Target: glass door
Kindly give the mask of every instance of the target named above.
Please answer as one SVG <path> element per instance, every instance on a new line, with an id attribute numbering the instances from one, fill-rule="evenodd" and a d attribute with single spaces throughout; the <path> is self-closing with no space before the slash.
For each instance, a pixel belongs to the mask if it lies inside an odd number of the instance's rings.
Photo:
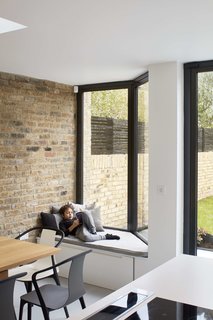
<path id="1" fill-rule="evenodd" d="M 213 71 L 208 72 L 199 72 L 197 79 L 197 106 L 198 110 L 197 125 L 198 130 L 197 141 L 197 233 L 197 244 L 199 249 L 213 250 Z"/>
<path id="2" fill-rule="evenodd" d="M 195 255 L 213 255 L 213 61 L 204 61 L 188 63 L 184 65 L 184 253 Z"/>

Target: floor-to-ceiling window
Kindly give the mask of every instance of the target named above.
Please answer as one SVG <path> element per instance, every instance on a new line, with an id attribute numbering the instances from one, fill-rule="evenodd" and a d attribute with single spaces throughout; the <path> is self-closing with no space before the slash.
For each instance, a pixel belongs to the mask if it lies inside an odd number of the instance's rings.
<path id="1" fill-rule="evenodd" d="M 107 90 L 92 91 L 84 93 L 84 138 L 83 173 L 83 202 L 95 201 L 97 206 L 101 206 L 102 217 L 102 221 L 105 226 L 127 229 L 127 203 L 127 194 L 128 190 L 127 186 L 128 166 L 128 89 L 111 89 Z"/>
<path id="2" fill-rule="evenodd" d="M 184 227 L 185 235 L 185 239 L 184 247 L 185 253 L 197 254 L 197 249 L 213 250 L 213 61 L 197 63 L 189 63 L 185 65 L 185 193 L 185 222 Z"/>
<path id="3" fill-rule="evenodd" d="M 137 229 L 140 234 L 144 236 L 144 238 L 148 240 L 148 214 L 149 210 L 148 201 L 148 187 L 149 179 L 148 181 L 149 173 L 149 139 L 148 141 L 149 133 L 149 105 L 148 100 L 149 86 L 146 81 L 139 86 L 138 87 L 137 95 L 138 117 L 138 169 L 137 173 L 138 179 L 137 177 L 138 189 L 138 208 L 137 225 Z"/>
<path id="4" fill-rule="evenodd" d="M 146 74 L 132 81 L 79 86 L 77 113 L 78 132 L 77 137 L 77 174 L 76 199 L 80 202 L 91 202 L 95 201 L 97 206 L 101 207 L 101 214 L 103 225 L 106 227 L 128 230 L 134 232 L 141 231 L 148 227 L 148 83 L 148 74 Z"/>

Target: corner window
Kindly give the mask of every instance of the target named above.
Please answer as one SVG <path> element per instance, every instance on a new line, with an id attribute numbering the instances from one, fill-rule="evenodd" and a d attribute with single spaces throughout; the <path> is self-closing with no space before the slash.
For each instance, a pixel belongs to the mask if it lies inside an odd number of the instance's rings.
<path id="1" fill-rule="evenodd" d="M 79 86 L 79 92 L 77 98 L 77 125 L 78 129 L 77 136 L 77 171 L 76 200 L 81 203 L 95 201 L 97 206 L 100 206 L 103 225 L 106 227 L 124 230 L 142 234 L 141 237 L 145 236 L 144 229 L 148 229 L 148 73 L 139 78 L 129 81 Z"/>

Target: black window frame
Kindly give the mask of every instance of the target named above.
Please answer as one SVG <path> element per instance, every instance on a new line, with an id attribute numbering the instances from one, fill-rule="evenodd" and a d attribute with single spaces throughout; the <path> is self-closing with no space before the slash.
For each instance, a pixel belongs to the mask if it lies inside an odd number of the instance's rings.
<path id="1" fill-rule="evenodd" d="M 128 205 L 127 216 L 128 223 L 127 224 L 127 231 L 131 232 L 137 235 L 137 189 L 138 153 L 138 108 L 137 101 L 138 87 L 147 82 L 148 82 L 148 72 L 146 72 L 133 80 L 104 83 L 82 85 L 78 86 L 77 101 L 77 130 L 76 153 L 76 201 L 79 203 L 83 203 L 83 156 L 84 142 L 83 138 L 84 132 L 84 104 L 83 97 L 85 92 L 109 90 L 120 89 L 128 89 L 128 197 L 127 201 Z"/>
<path id="2" fill-rule="evenodd" d="M 184 243 L 183 252 L 186 254 L 197 255 L 197 187 L 198 155 L 197 136 L 198 138 L 198 81 L 197 79 L 198 73 L 203 72 L 213 71 L 213 59 L 208 61 L 192 62 L 184 64 Z"/>

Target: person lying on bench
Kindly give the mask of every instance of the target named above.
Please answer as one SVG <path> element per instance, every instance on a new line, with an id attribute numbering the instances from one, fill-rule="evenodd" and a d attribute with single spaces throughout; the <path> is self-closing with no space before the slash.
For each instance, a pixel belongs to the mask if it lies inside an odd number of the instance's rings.
<path id="1" fill-rule="evenodd" d="M 73 210 L 71 205 L 65 205 L 60 208 L 59 212 L 62 216 L 62 220 L 59 224 L 59 228 L 64 232 L 65 236 L 72 235 L 76 236 L 78 238 L 83 241 L 91 242 L 99 240 L 119 240 L 120 238 L 119 236 L 111 234 L 97 234 L 96 231 L 95 226 L 92 224 L 90 219 L 88 215 L 84 212 L 78 212 L 74 218 L 74 215 Z"/>

